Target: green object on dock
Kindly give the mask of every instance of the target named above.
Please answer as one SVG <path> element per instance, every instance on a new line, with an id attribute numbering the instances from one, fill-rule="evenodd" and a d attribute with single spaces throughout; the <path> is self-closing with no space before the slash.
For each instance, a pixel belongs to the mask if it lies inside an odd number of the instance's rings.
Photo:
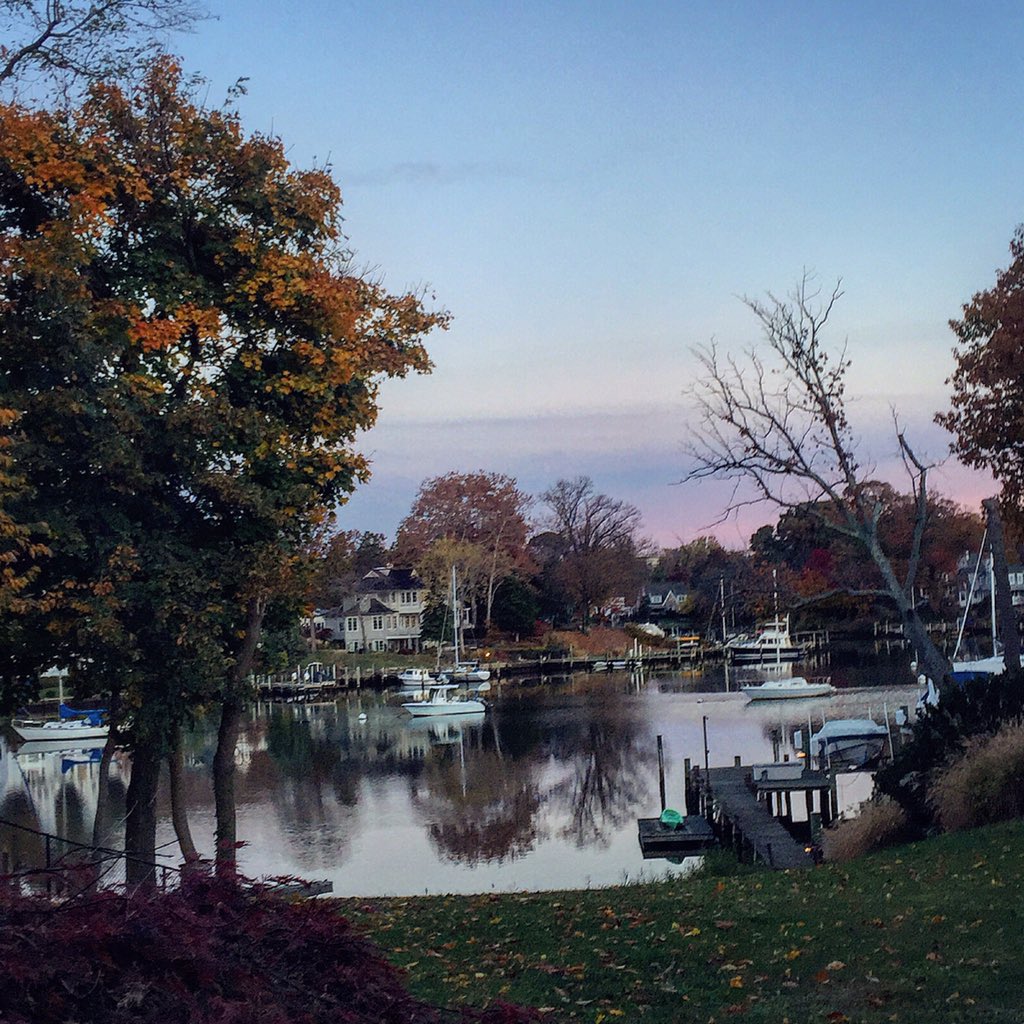
<path id="1" fill-rule="evenodd" d="M 666 808 L 662 812 L 659 820 L 662 825 L 673 828 L 678 828 L 682 827 L 684 819 L 680 812 L 670 808 Z"/>

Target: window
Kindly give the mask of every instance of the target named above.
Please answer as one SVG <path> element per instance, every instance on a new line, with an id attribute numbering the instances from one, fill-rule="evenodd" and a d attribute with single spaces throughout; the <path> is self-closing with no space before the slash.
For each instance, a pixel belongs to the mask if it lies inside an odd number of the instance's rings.
<path id="1" fill-rule="evenodd" d="M 346 630 L 349 632 L 356 632 L 358 629 L 358 621 L 356 617 L 348 617 L 346 624 Z"/>
<path id="2" fill-rule="evenodd" d="M 372 618 L 371 628 L 375 631 L 379 631 L 383 629 L 383 624 L 384 620 L 382 616 L 377 615 Z"/>

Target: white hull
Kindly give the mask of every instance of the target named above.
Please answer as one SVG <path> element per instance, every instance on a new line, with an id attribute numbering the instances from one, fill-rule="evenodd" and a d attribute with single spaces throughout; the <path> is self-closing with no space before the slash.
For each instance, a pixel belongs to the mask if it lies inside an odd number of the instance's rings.
<path id="1" fill-rule="evenodd" d="M 110 728 L 105 725 L 96 726 L 72 721 L 66 722 L 51 722 L 34 724 L 20 723 L 11 724 L 14 731 L 24 740 L 28 742 L 45 741 L 49 743 L 59 742 L 71 747 L 83 740 L 106 739 Z"/>
<path id="2" fill-rule="evenodd" d="M 427 670 L 415 669 L 407 669 L 397 675 L 403 689 L 416 691 L 423 690 L 438 684 L 439 680 Z"/>
<path id="3" fill-rule="evenodd" d="M 403 703 L 402 707 L 414 717 L 462 714 L 479 714 L 484 712 L 486 708 L 485 704 L 480 701 L 469 699 L 460 700 L 459 699 L 434 701 L 428 700 Z"/>
<path id="4" fill-rule="evenodd" d="M 835 720 L 828 722 L 817 732 L 810 737 L 810 747 L 812 756 L 818 757 L 820 763 L 832 763 L 856 768 L 878 759 L 884 752 L 888 734 L 886 728 L 869 719 Z"/>
<path id="5" fill-rule="evenodd" d="M 828 696 L 835 692 L 835 688 L 828 682 L 812 683 L 799 677 L 791 679 L 770 681 L 756 686 L 742 686 L 742 691 L 751 701 L 782 700 Z"/>

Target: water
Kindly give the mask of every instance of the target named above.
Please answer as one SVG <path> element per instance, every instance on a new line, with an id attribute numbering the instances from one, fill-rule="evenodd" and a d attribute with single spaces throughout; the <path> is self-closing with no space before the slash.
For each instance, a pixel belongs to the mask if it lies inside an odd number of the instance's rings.
<path id="1" fill-rule="evenodd" d="M 792 730 L 822 718 L 881 716 L 916 698 L 904 654 L 798 667 L 806 675 L 829 673 L 842 692 L 829 699 L 749 705 L 735 687 L 762 673 L 752 669 L 726 677 L 721 665 L 701 671 L 648 674 L 603 673 L 558 680 L 522 680 L 494 685 L 487 714 L 412 720 L 399 707 L 397 694 L 353 693 L 329 704 L 259 705 L 249 716 L 239 744 L 237 794 L 241 870 L 252 877 L 291 876 L 330 880 L 336 894 L 367 896 L 555 889 L 610 885 L 689 870 L 693 864 L 641 859 L 635 819 L 660 813 L 656 736 L 664 737 L 668 804 L 682 810 L 682 759 L 703 765 L 705 718 L 710 766 L 765 761 L 794 752 Z M 1 818 L 86 843 L 91 839 L 98 775 L 98 753 L 12 752 L 4 740 L 0 745 Z M 196 841 L 206 856 L 213 852 L 213 801 L 209 773 L 217 731 L 211 721 L 190 735 L 186 751 L 189 816 Z M 7 866 L 42 862 L 40 840 L 0 827 L 0 853 Z M 120 752 L 112 768 L 115 817 L 123 818 L 129 764 Z M 161 797 L 158 843 L 165 846 L 167 863 L 178 863 L 166 795 Z M 871 780 L 850 778 L 848 804 L 867 797 Z M 120 844 L 116 827 L 105 842 Z"/>

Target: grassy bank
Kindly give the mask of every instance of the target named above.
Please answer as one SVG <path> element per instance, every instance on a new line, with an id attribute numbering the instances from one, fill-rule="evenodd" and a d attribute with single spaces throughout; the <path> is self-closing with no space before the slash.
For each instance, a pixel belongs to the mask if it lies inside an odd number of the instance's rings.
<path id="1" fill-rule="evenodd" d="M 549 1009 L 551 1020 L 677 1022 L 743 1019 L 760 1022 L 1020 1021 L 1024 997 L 1024 823 L 1015 823 L 942 837 L 843 865 L 799 873 L 758 873 L 569 893 L 340 901 L 345 913 L 407 971 L 413 993 L 430 1001 L 482 1005 L 495 997 Z"/>

